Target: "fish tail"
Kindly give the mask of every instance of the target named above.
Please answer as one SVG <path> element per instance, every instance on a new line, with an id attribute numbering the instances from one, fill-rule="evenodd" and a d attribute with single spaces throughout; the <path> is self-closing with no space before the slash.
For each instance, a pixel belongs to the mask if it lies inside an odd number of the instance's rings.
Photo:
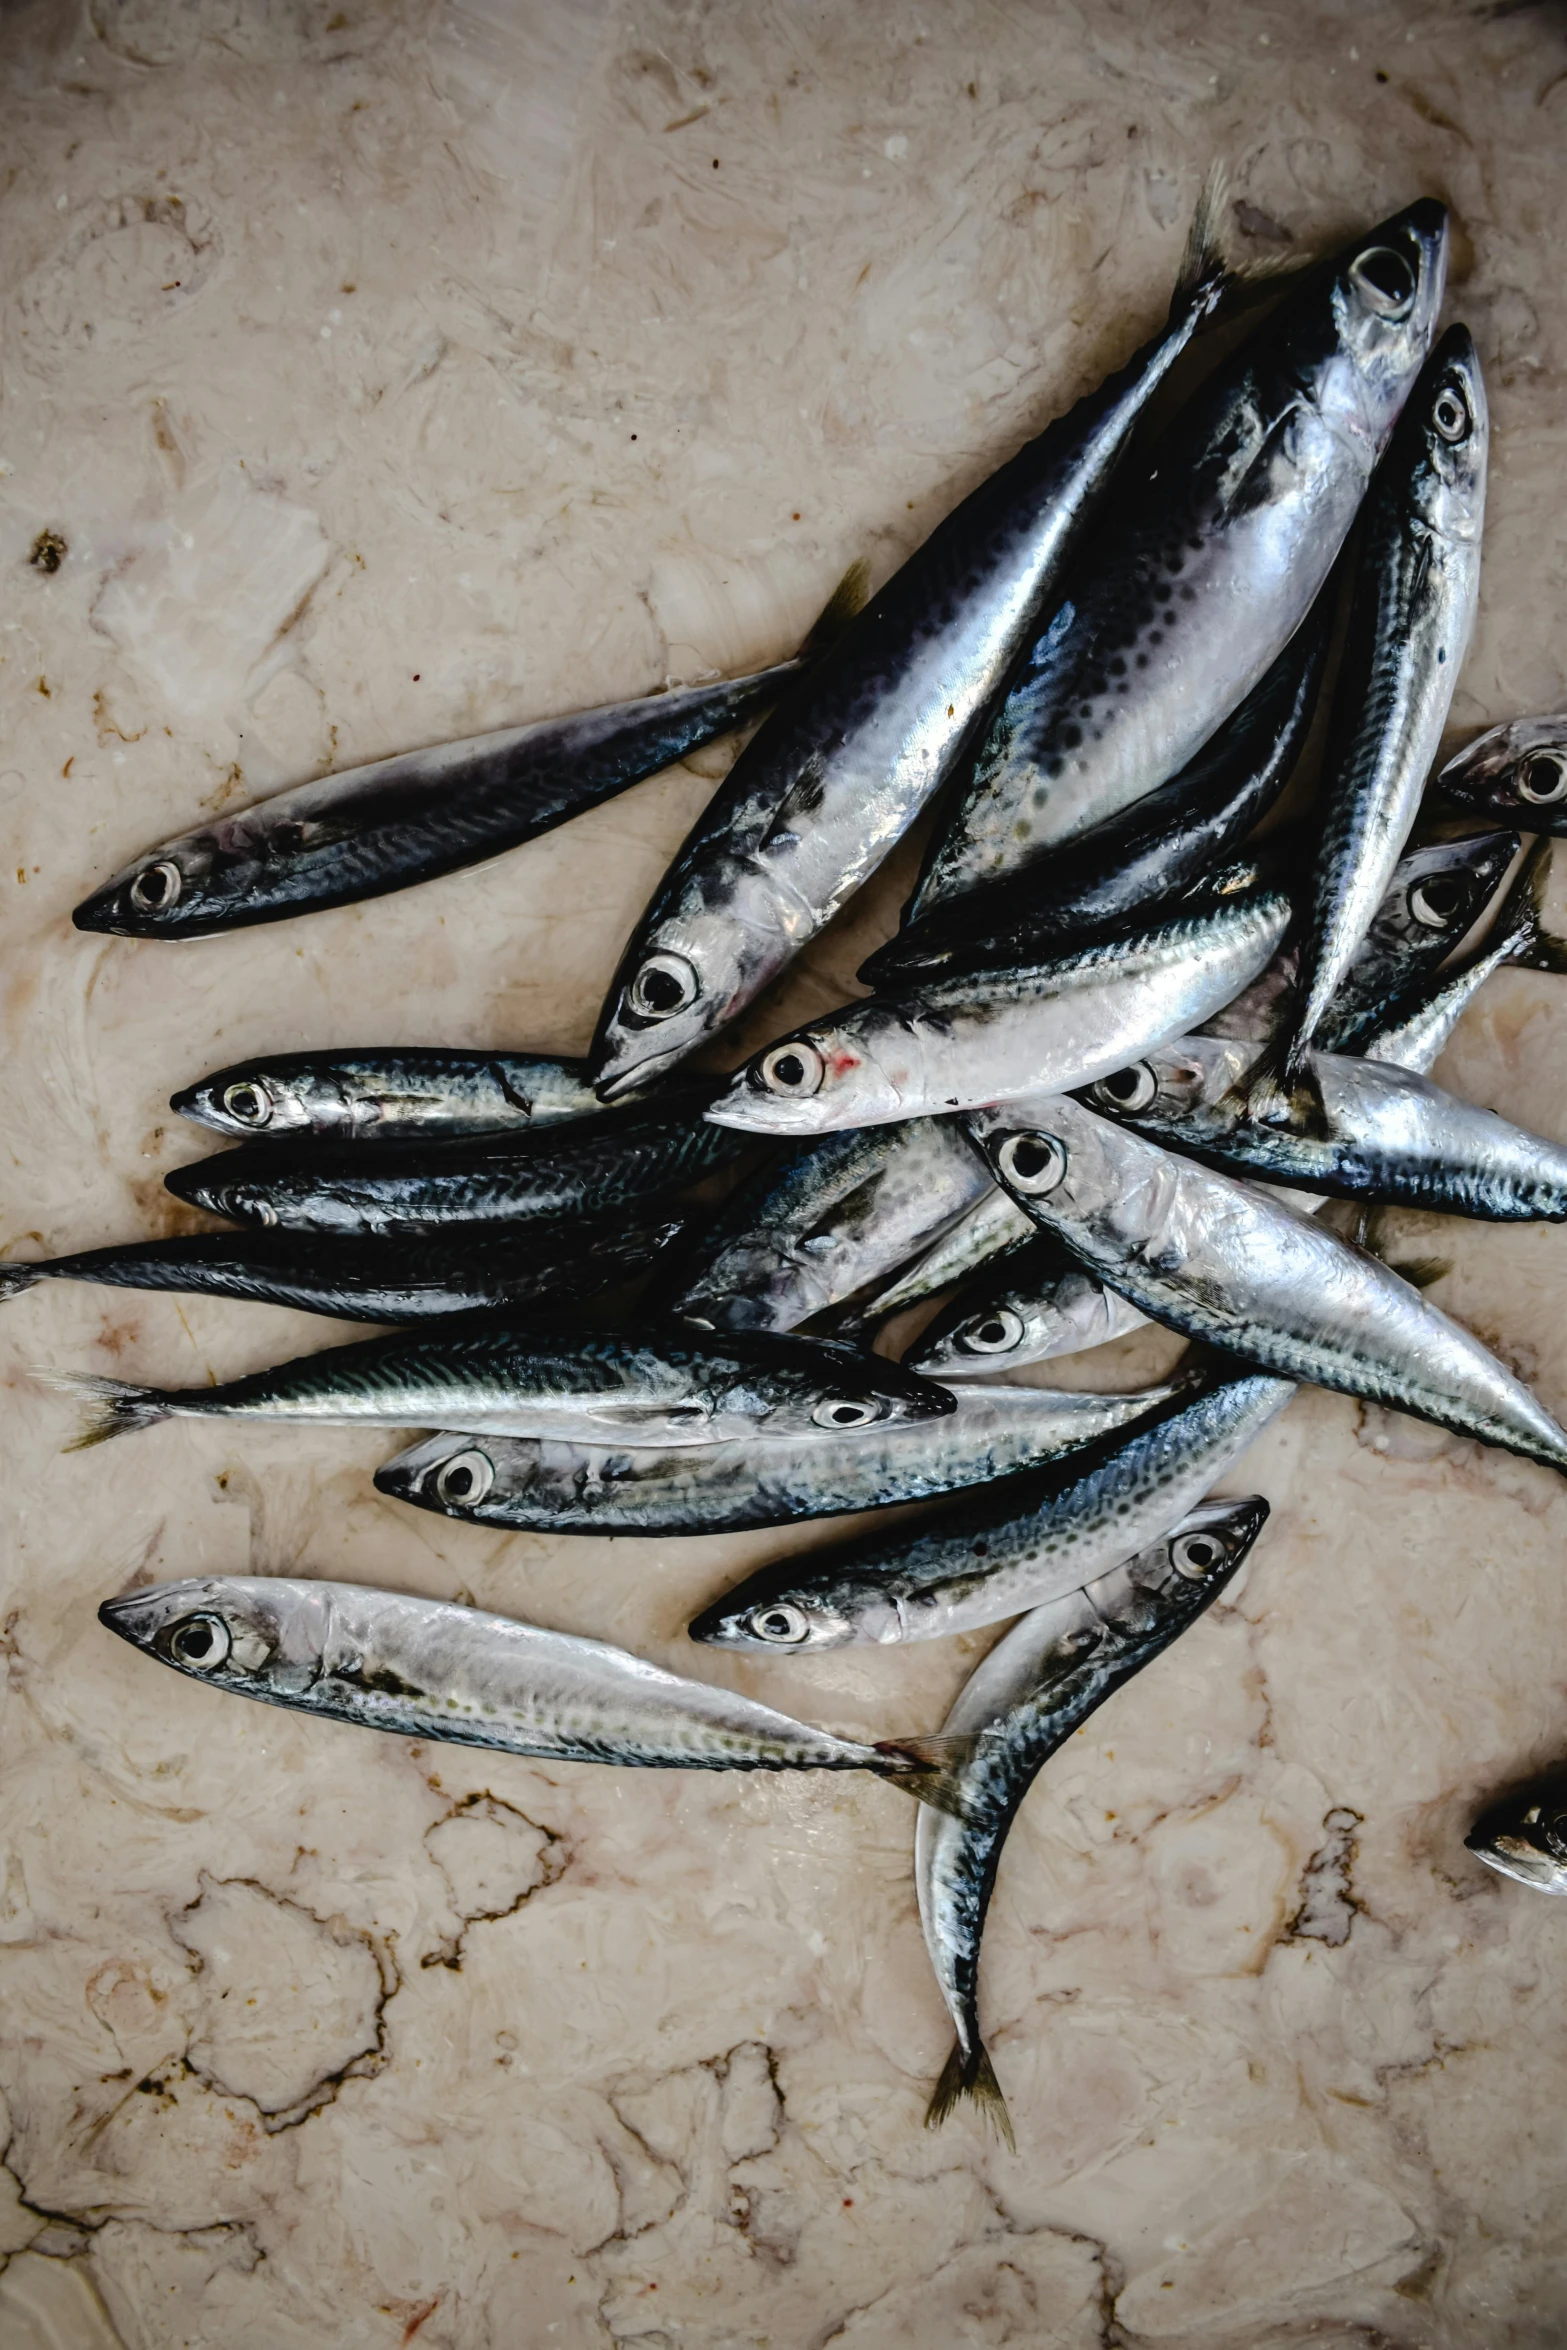
<path id="1" fill-rule="evenodd" d="M 0 1303 L 32 1287 L 42 1276 L 43 1268 L 36 1263 L 18 1262 L 0 1265 Z"/>
<path id="2" fill-rule="evenodd" d="M 1567 939 L 1545 928 L 1543 908 L 1551 861 L 1551 840 L 1548 835 L 1538 840 L 1527 856 L 1498 916 L 1498 931 L 1512 936 L 1507 959 L 1523 967 L 1556 972 L 1567 970 Z"/>
<path id="3" fill-rule="evenodd" d="M 1319 1081 L 1304 1048 L 1293 1038 L 1284 1037 L 1273 1040 L 1248 1072 L 1239 1077 L 1224 1098 L 1255 1124 L 1287 1127 L 1305 1134 L 1322 1134 L 1326 1129 L 1326 1116 Z"/>
<path id="4" fill-rule="evenodd" d="M 1222 247 L 1222 225 L 1229 192 L 1229 170 L 1223 160 L 1215 159 L 1208 169 L 1191 219 L 1171 308 L 1172 319 L 1192 305 L 1211 309 L 1228 285 L 1232 271 Z"/>
<path id="5" fill-rule="evenodd" d="M 845 572 L 802 643 L 799 659 L 813 659 L 830 648 L 868 601 L 870 574 L 869 560 L 859 557 Z"/>
<path id="6" fill-rule="evenodd" d="M 955 2042 L 928 2105 L 924 2125 L 930 2130 L 941 2126 L 964 2099 L 972 2100 L 984 2122 L 1003 2140 L 1010 2151 L 1016 2153 L 1016 2140 L 1006 2102 L 983 2044 L 977 2040 L 967 2053 L 960 2042 Z"/>
<path id="7" fill-rule="evenodd" d="M 150 1426 L 170 1416 L 167 1400 L 159 1391 L 110 1378 L 83 1374 L 44 1372 L 39 1375 L 58 1390 L 74 1397 L 86 1407 L 76 1435 L 61 1449 L 67 1452 L 87 1449 L 118 1436 Z"/>
<path id="8" fill-rule="evenodd" d="M 916 1736 L 876 1742 L 874 1752 L 883 1759 L 883 1775 L 917 1800 L 962 1819 L 967 1809 L 963 1778 L 980 1741 L 977 1734 L 923 1736 Z"/>

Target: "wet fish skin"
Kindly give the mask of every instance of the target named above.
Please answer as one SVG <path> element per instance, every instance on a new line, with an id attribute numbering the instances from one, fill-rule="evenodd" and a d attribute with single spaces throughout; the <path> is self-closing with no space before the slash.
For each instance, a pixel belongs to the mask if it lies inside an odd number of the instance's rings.
<path id="1" fill-rule="evenodd" d="M 173 1417 L 246 1417 L 264 1421 L 455 1429 L 469 1433 L 547 1437 L 637 1448 L 712 1444 L 765 1431 L 782 1434 L 943 1417 L 957 1407 L 947 1391 L 875 1356 L 835 1342 L 753 1333 L 706 1338 L 677 1325 L 608 1333 L 553 1333 L 490 1314 L 327 1349 L 223 1384 L 171 1391 L 75 1374 L 53 1374 L 53 1384 L 84 1399 L 87 1411 L 70 1451 L 85 1448 Z"/>
<path id="2" fill-rule="evenodd" d="M 491 1437 L 435 1436 L 397 1456 L 375 1473 L 378 1489 L 401 1501 L 492 1527 L 548 1533 L 634 1533 L 649 1536 L 732 1532 L 913 1502 L 1023 1471 L 1090 1443 L 1162 1406 L 1178 1389 L 1169 1383 L 1112 1396 L 995 1385 L 960 1396 L 952 1415 L 938 1422 L 892 1424 L 843 1436 L 814 1428 L 808 1437 L 751 1436 L 741 1442 L 661 1453 Z"/>
<path id="3" fill-rule="evenodd" d="M 279 1578 L 191 1578 L 129 1593 L 99 1607 L 100 1622 L 142 1652 L 215 1689 L 396 1735 L 490 1748 L 548 1759 L 659 1768 L 868 1770 L 924 1801 L 953 1801 L 953 1746 L 921 1739 L 861 1742 L 814 1729 L 734 1692 L 683 1679 L 606 1643 L 545 1630 L 469 1607 L 348 1584 Z"/>
<path id="4" fill-rule="evenodd" d="M 903 999 L 871 999 L 793 1033 L 756 1056 L 706 1112 L 711 1121 L 758 1133 L 816 1132 L 957 1110 L 1085 1085 L 1136 1058 L 1131 1038 L 1158 1039 L 1197 1027 L 1264 969 L 1286 933 L 1292 909 L 1285 890 L 1260 881 L 1235 893 L 1154 915 L 1146 928 L 1073 945 L 1030 963 L 966 964 L 940 974 Z"/>
<path id="5" fill-rule="evenodd" d="M 1256 1187 L 1179 1157 L 1071 1100 L 982 1113 L 969 1121 L 997 1177 L 1089 1268 L 1156 1319 L 1262 1369 L 1389 1406 L 1567 1472 L 1567 1432 L 1481 1344 L 1387 1267 Z"/>
<path id="6" fill-rule="evenodd" d="M 419 1047 L 368 1047 L 265 1056 L 221 1069 L 171 1097 L 170 1107 L 180 1115 L 239 1140 L 299 1136 L 372 1141 L 530 1131 L 597 1113 L 603 1108 L 587 1079 L 587 1063 L 519 1053 Z"/>
<path id="7" fill-rule="evenodd" d="M 1551 844 L 1548 836 L 1536 841 L 1482 944 L 1461 964 L 1384 1003 L 1358 1044 L 1366 1060 L 1384 1062 L 1426 1073 L 1434 1066 L 1461 1016 L 1487 978 L 1506 964 L 1559 973 L 1567 969 L 1567 941 L 1546 929 L 1543 920 L 1543 901 L 1550 868 Z M 1504 842 L 1517 836 L 1497 835 Z"/>
<path id="8" fill-rule="evenodd" d="M 1077 1263 L 1055 1239 L 1036 1230 L 1034 1239 L 996 1265 L 986 1279 L 965 1290 L 928 1324 L 904 1359 L 916 1370 L 946 1382 L 986 1378 L 1109 1342 L 1146 1323 L 1146 1314 Z"/>
<path id="9" fill-rule="evenodd" d="M 531 1135 L 461 1141 L 434 1139 L 377 1146 L 261 1143 L 210 1156 L 172 1171 L 164 1181 L 173 1196 L 239 1223 L 279 1229 L 351 1235 L 435 1234 L 456 1228 L 602 1215 L 661 1197 L 698 1181 L 739 1153 L 743 1140 L 706 1123 L 699 1114 L 706 1092 L 691 1099 L 662 1101 L 631 1116 L 606 1116 Z"/>
<path id="10" fill-rule="evenodd" d="M 967 795 L 933 846 L 915 902 L 916 913 L 1019 872 L 1168 781 L 1192 759 L 1270 667 L 1324 587 L 1433 338 L 1445 282 L 1448 230 L 1444 208 L 1424 200 L 1370 232 L 1304 282 L 1187 404 L 1136 478 L 1122 485 L 1101 544 L 1025 660 L 981 747 Z"/>
<path id="11" fill-rule="evenodd" d="M 74 1280 L 142 1290 L 223 1296 L 364 1322 L 404 1323 L 472 1311 L 551 1309 L 586 1298 L 647 1268 L 686 1228 L 682 1218 L 637 1223 L 621 1220 L 612 1225 L 531 1226 L 519 1231 L 479 1229 L 442 1235 L 433 1241 L 362 1239 L 283 1232 L 184 1235 L 85 1251 L 41 1261 L 0 1264 L 0 1301 L 48 1280 Z"/>
<path id="12" fill-rule="evenodd" d="M 867 879 L 954 770 L 974 727 L 1025 645 L 1150 399 L 1225 289 L 1225 272 L 1206 246 L 1206 198 L 1165 328 L 1122 369 L 1034 440 L 956 508 L 882 589 L 810 677 L 764 724 L 690 834 L 631 939 L 605 1004 L 595 1048 L 601 1090 L 607 1096 L 642 1086 L 738 1015 Z"/>
<path id="13" fill-rule="evenodd" d="M 973 1272 L 1028 1243 L 1035 1233 L 1032 1223 L 999 1188 L 992 1184 L 978 1202 L 890 1284 L 859 1307 L 852 1326 L 859 1329 L 905 1311 L 943 1289 L 968 1278 Z M 841 1319 L 836 1326 L 841 1333 L 851 1326 Z"/>
<path id="14" fill-rule="evenodd" d="M 914 1526 L 871 1533 L 762 1568 L 705 1610 L 688 1628 L 694 1641 L 731 1648 L 805 1654 L 851 1645 L 933 1638 L 994 1623 L 1079 1589 L 1133 1552 L 1167 1535 L 1292 1398 L 1293 1380 L 1241 1374 L 1174 1399 L 1128 1431 L 1063 1460 L 938 1504 Z"/>
<path id="15" fill-rule="evenodd" d="M 1465 1839 L 1466 1847 L 1496 1872 L 1548 1895 L 1567 1895 L 1567 1779 L 1559 1771 L 1492 1806 L 1481 1815 Z"/>
<path id="16" fill-rule="evenodd" d="M 1454 325 L 1438 345 L 1417 382 L 1368 502 L 1344 664 L 1335 693 L 1333 728 L 1320 798 L 1322 834 L 1303 938 L 1297 987 L 1300 1008 L 1281 1040 L 1279 1061 L 1286 1087 L 1300 1070 L 1388 885 L 1415 819 L 1473 628 L 1478 601 L 1489 438 L 1487 402 L 1479 360 L 1467 328 Z M 1277 1085 L 1270 1077 L 1253 1085 L 1253 1109 L 1278 1117 Z"/>
<path id="17" fill-rule="evenodd" d="M 1504 822 L 1521 824 L 1530 831 L 1559 836 L 1567 831 L 1567 712 L 1512 720 L 1486 730 L 1439 770 L 1431 785 L 1433 792 Z"/>
<path id="18" fill-rule="evenodd" d="M 926 2126 L 939 2126 L 966 2096 L 1011 2141 L 1005 2105 L 980 2034 L 977 1975 L 983 1929 L 1005 1841 L 1025 1795 L 1045 1763 L 1106 1699 L 1154 1660 L 1197 1620 L 1239 1573 L 1270 1513 L 1266 1498 L 1202 1503 L 1158 1542 L 1132 1556 L 1084 1589 L 1036 1609 L 1009 1630 L 970 1676 L 947 1719 L 946 1733 L 976 1735 L 975 1756 L 963 1769 L 963 1819 L 922 1813 L 916 1830 L 915 1876 L 923 1933 L 936 1977 L 956 2030 L 956 2044 L 931 2101 Z"/>

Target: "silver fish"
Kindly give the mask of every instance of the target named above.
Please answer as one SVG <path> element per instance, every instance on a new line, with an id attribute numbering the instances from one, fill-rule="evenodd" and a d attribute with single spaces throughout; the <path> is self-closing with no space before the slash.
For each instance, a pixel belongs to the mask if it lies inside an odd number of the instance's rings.
<path id="1" fill-rule="evenodd" d="M 1027 658 L 981 748 L 971 787 L 933 851 L 915 903 L 917 912 L 1025 867 L 1163 784 L 1185 767 L 1271 666 L 1324 586 L 1433 338 L 1445 281 L 1448 229 L 1444 207 L 1426 200 L 1385 222 L 1310 277 L 1194 397 L 1118 500 L 1112 528 Z"/>
<path id="2" fill-rule="evenodd" d="M 320 1351 L 225 1384 L 168 1391 L 85 1375 L 55 1374 L 52 1382 L 88 1406 L 80 1431 L 68 1450 L 82 1449 L 173 1417 L 241 1417 L 280 1422 L 432 1427 L 643 1448 L 711 1444 L 754 1433 L 860 1428 L 885 1420 L 936 1418 L 955 1410 L 955 1399 L 938 1387 L 855 1347 L 757 1332 L 704 1338 L 677 1325 L 634 1332 L 556 1336 L 487 1315 Z"/>
<path id="3" fill-rule="evenodd" d="M 693 1639 L 714 1646 L 805 1654 L 862 1643 L 888 1644 L 973 1630 L 1078 1590 L 1133 1552 L 1163 1538 L 1207 1493 L 1295 1394 L 1293 1380 L 1242 1375 L 1177 1397 L 1126 1432 L 1077 1455 L 939 1504 L 913 1526 L 878 1531 L 763 1567 L 703 1612 L 688 1628 Z"/>
<path id="4" fill-rule="evenodd" d="M 1504 821 L 1524 823 L 1528 829 L 1558 836 L 1567 830 L 1567 712 L 1508 721 L 1481 734 L 1437 773 L 1432 790 Z"/>
<path id="5" fill-rule="evenodd" d="M 1368 504 L 1345 660 L 1334 698 L 1334 723 L 1321 794 L 1322 832 L 1297 981 L 1299 1009 L 1280 1042 L 1276 1067 L 1286 1088 L 1296 1079 L 1386 889 L 1413 824 L 1470 638 L 1478 602 L 1489 433 L 1487 404 L 1480 365 L 1468 329 L 1456 325 L 1443 338 L 1416 385 Z M 1253 1113 L 1276 1118 L 1288 1115 L 1272 1060 L 1249 1084 Z"/>
<path id="6" fill-rule="evenodd" d="M 847 1435 L 814 1430 L 805 1438 L 757 1433 L 741 1442 L 638 1453 L 563 1443 L 439 1434 L 397 1456 L 375 1473 L 378 1489 L 400 1500 L 484 1525 L 549 1533 L 588 1532 L 688 1535 L 735 1531 L 906 1503 L 1018 1473 L 1100 1439 L 1156 1410 L 1179 1390 L 1170 1383 L 1112 1396 L 995 1385 L 961 1395 L 955 1411 L 937 1424 L 891 1423 Z"/>
<path id="7" fill-rule="evenodd" d="M 1033 1222 L 993 1183 L 979 1201 L 929 1248 L 911 1262 L 896 1279 L 858 1308 L 853 1327 L 863 1327 L 901 1312 L 965 1278 L 984 1265 L 1032 1240 Z M 836 1327 L 842 1331 L 848 1326 L 841 1320 Z"/>
<path id="8" fill-rule="evenodd" d="M 1209 218 L 1204 202 L 1165 329 L 1095 393 L 1085 398 L 965 500 L 880 591 L 828 657 L 762 727 L 684 844 L 630 942 L 606 1003 L 597 1043 L 600 1088 L 607 1096 L 642 1085 L 737 1016 L 870 876 L 954 769 L 973 728 L 1024 648 L 1151 398 L 1224 291 L 1225 271 L 1207 248 Z"/>
<path id="9" fill-rule="evenodd" d="M 996 1266 L 987 1280 L 966 1290 L 928 1325 L 905 1357 L 910 1367 L 945 1382 L 984 1378 L 1099 1346 L 1145 1324 L 1145 1313 L 1076 1262 L 1053 1238 L 1037 1233 L 1035 1240 Z"/>
<path id="10" fill-rule="evenodd" d="M 982 1933 L 1005 1840 L 1023 1799 L 1043 1765 L 1103 1702 L 1164 1650 L 1199 1617 L 1240 1570 L 1270 1512 L 1264 1497 L 1201 1504 L 1165 1536 L 1081 1590 L 1030 1612 L 999 1641 L 969 1678 L 947 1718 L 946 1734 L 976 1736 L 975 1756 L 963 1771 L 963 1819 L 921 1813 L 916 1832 L 915 1877 L 924 1940 L 958 2038 L 926 2113 L 927 2126 L 939 2126 L 965 2097 L 1012 2143 L 1005 2102 L 979 2031 L 978 1974 Z"/>
<path id="11" fill-rule="evenodd" d="M 1567 1432 L 1488 1350 L 1390 1269 L 1258 1188 L 1177 1157 L 1071 1100 L 978 1114 L 969 1122 L 999 1180 L 1085 1264 L 1153 1317 L 1257 1367 L 1392 1407 L 1567 1472 Z"/>
<path id="12" fill-rule="evenodd" d="M 1465 1839 L 1468 1849 L 1498 1873 L 1549 1895 L 1567 1895 L 1567 1778 L 1556 1774 L 1486 1809 Z"/>
<path id="13" fill-rule="evenodd" d="M 611 1645 L 542 1629 L 470 1607 L 333 1582 L 237 1577 L 188 1579 L 129 1593 L 99 1607 L 105 1628 L 174 1669 L 230 1693 L 406 1737 L 477 1746 L 548 1759 L 642 1767 L 723 1770 L 862 1770 L 876 1774 L 923 1802 L 954 1801 L 954 1768 L 966 1751 L 963 1743 L 915 1738 L 865 1742 L 814 1729 L 734 1692 L 678 1677 Z"/>
<path id="14" fill-rule="evenodd" d="M 1031 964 L 945 970 L 908 1001 L 870 1000 L 803 1028 L 759 1054 L 706 1111 L 710 1121 L 751 1132 L 818 1132 L 965 1108 L 1083 1086 L 1138 1057 L 1130 1039 L 1159 1040 L 1198 1026 L 1262 971 L 1284 937 L 1292 910 L 1285 890 L 1263 883 L 1187 908 L 1169 908 L 1140 930 L 1073 945 Z"/>
<path id="15" fill-rule="evenodd" d="M 1567 971 L 1567 941 L 1546 929 L 1543 920 L 1543 901 L 1550 868 L 1551 844 L 1547 836 L 1533 847 L 1484 941 L 1463 963 L 1382 1005 L 1358 1047 L 1367 1058 L 1427 1073 L 1434 1065 L 1462 1015 L 1487 978 L 1504 965 L 1556 972 Z"/>
<path id="16" fill-rule="evenodd" d="M 602 1107 L 588 1080 L 587 1063 L 528 1054 L 422 1047 L 371 1047 L 266 1056 L 219 1070 L 170 1098 L 173 1111 L 218 1132 L 240 1138 L 306 1135 L 346 1141 L 477 1135 L 531 1130 L 594 1114 Z"/>

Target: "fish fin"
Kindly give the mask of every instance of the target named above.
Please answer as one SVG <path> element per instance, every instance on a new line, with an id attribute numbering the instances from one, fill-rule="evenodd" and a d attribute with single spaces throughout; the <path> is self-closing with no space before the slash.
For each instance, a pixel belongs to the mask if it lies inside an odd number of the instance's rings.
<path id="1" fill-rule="evenodd" d="M 980 1733 L 908 1737 L 875 1742 L 875 1751 L 888 1762 L 887 1779 L 918 1800 L 960 1819 L 967 1811 L 962 1777 L 980 1742 Z"/>
<path id="2" fill-rule="evenodd" d="M 1509 949 L 1508 960 L 1522 967 L 1557 972 L 1567 971 L 1567 939 L 1544 928 L 1543 903 L 1550 870 L 1552 841 L 1548 835 L 1539 839 L 1529 853 L 1498 916 L 1498 928 L 1512 927 L 1516 941 Z"/>
<path id="3" fill-rule="evenodd" d="M 1228 200 L 1229 184 L 1228 166 L 1217 158 L 1209 166 L 1191 219 L 1171 307 L 1172 318 L 1194 301 L 1210 310 L 1228 285 L 1232 268 L 1222 248 L 1221 227 Z"/>
<path id="4" fill-rule="evenodd" d="M 33 1286 L 41 1278 L 42 1268 L 37 1264 L 25 1262 L 0 1264 L 0 1303 Z"/>
<path id="5" fill-rule="evenodd" d="M 924 2123 L 927 2129 L 939 2128 L 965 2098 L 972 2100 L 984 2122 L 1002 2139 L 1010 2151 L 1016 2153 L 1016 2141 L 1008 2109 L 988 2055 L 982 2044 L 976 2043 L 971 2055 L 965 2056 L 961 2043 L 955 2043 L 929 2102 Z"/>
<path id="6" fill-rule="evenodd" d="M 869 599 L 870 566 L 868 559 L 860 558 L 849 566 L 807 634 L 800 648 L 800 659 L 811 659 L 831 648 Z"/>
<path id="7" fill-rule="evenodd" d="M 1224 1098 L 1226 1104 L 1235 1104 L 1252 1123 L 1288 1128 L 1304 1134 L 1319 1135 L 1326 1131 L 1326 1114 L 1317 1077 L 1291 1037 L 1275 1037 L 1252 1067 L 1237 1079 Z"/>
<path id="8" fill-rule="evenodd" d="M 48 1384 L 78 1399 L 86 1408 L 76 1435 L 62 1449 L 69 1452 L 91 1448 L 114 1437 L 146 1427 L 170 1416 L 166 1399 L 159 1391 L 106 1377 L 46 1371 L 36 1374 Z"/>
<path id="9" fill-rule="evenodd" d="M 1418 1290 L 1424 1291 L 1452 1271 L 1452 1261 L 1436 1257 L 1425 1257 L 1400 1261 L 1389 1259 L 1382 1260 L 1390 1271 Z"/>

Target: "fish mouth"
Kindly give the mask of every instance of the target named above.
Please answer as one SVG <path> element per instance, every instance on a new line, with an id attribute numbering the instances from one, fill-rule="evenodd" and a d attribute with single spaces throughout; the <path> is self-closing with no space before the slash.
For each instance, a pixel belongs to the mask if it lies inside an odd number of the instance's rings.
<path id="1" fill-rule="evenodd" d="M 201 1160 L 169 1171 L 164 1178 L 165 1188 L 175 1197 L 186 1203 L 220 1215 L 232 1213 L 227 1203 L 228 1183 L 210 1172 L 211 1160 Z"/>
<path id="2" fill-rule="evenodd" d="M 703 1112 L 708 1122 L 741 1131 L 771 1134 L 807 1134 L 827 1131 L 821 1124 L 815 1098 L 791 1101 L 758 1091 L 744 1071 Z"/>
<path id="3" fill-rule="evenodd" d="M 632 1059 L 627 1057 L 630 1047 L 641 1039 L 621 1034 L 610 1036 L 597 1056 L 591 1082 L 599 1101 L 608 1105 L 651 1087 L 702 1041 L 701 1037 Z"/>
<path id="4" fill-rule="evenodd" d="M 140 925 L 128 915 L 124 905 L 122 887 L 117 883 L 112 883 L 92 894 L 73 909 L 71 920 L 76 929 L 87 933 L 133 937 L 143 935 Z"/>
<path id="5" fill-rule="evenodd" d="M 738 1632 L 739 1619 L 722 1601 L 701 1613 L 690 1621 L 687 1628 L 687 1638 L 698 1644 L 732 1647 L 746 1647 L 751 1645 Z"/>

